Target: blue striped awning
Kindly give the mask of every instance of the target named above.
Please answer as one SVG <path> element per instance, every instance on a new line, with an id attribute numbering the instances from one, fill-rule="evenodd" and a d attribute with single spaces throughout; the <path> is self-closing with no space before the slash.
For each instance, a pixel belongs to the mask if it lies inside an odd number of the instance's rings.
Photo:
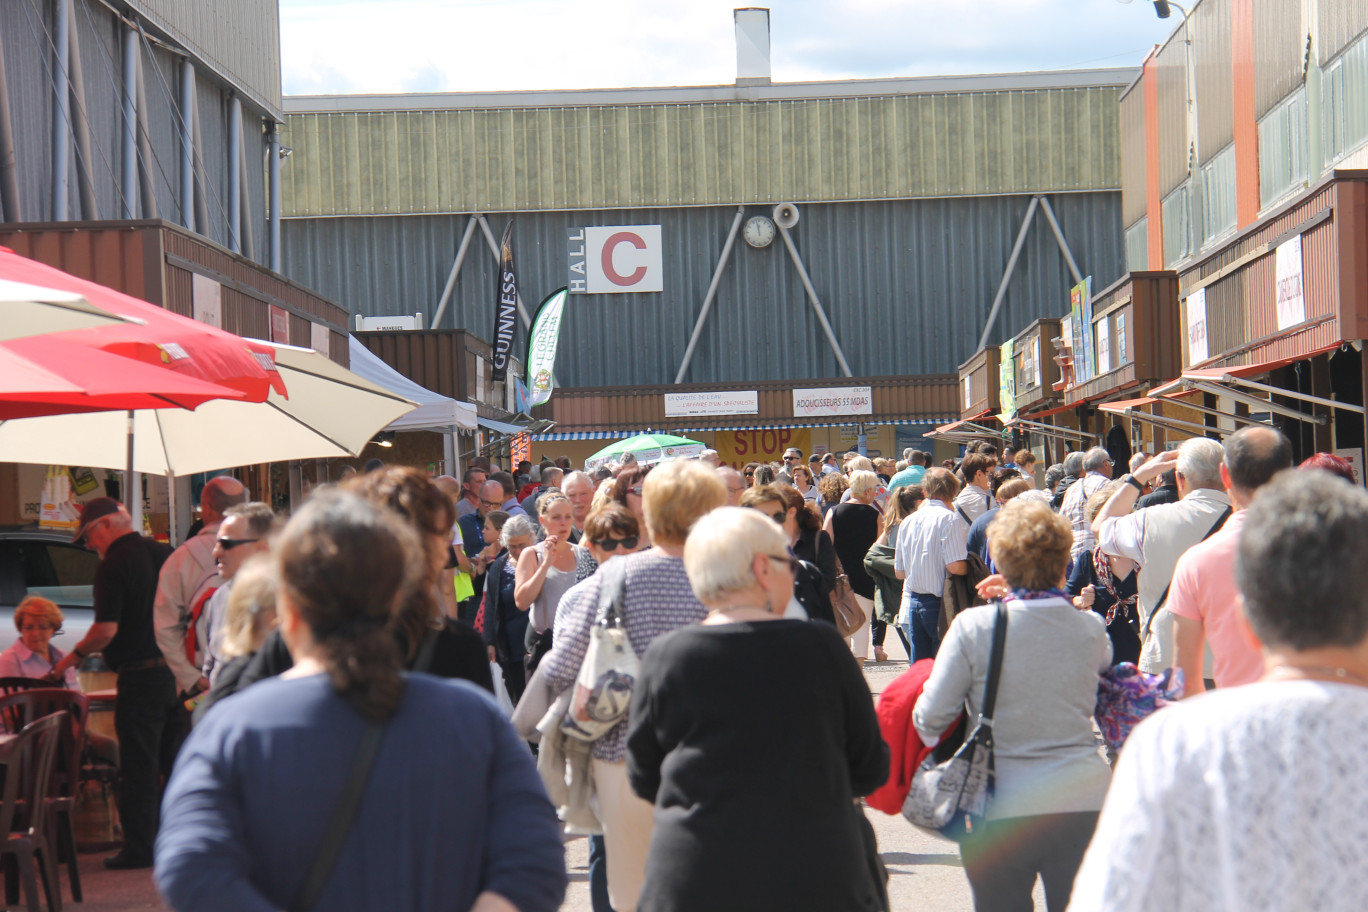
<path id="1" fill-rule="evenodd" d="M 735 426 L 707 426 L 663 429 L 603 431 L 558 432 L 534 436 L 533 440 L 541 442 L 550 441 L 623 439 L 639 434 L 655 432 L 677 434 L 728 431 L 768 430 L 789 428 L 806 429 L 848 427 L 861 423 L 870 426 L 884 425 L 913 426 L 927 425 L 936 426 L 956 420 L 957 416 L 911 419 L 877 420 L 858 422 L 853 420 L 825 421 L 777 420 L 759 424 Z"/>

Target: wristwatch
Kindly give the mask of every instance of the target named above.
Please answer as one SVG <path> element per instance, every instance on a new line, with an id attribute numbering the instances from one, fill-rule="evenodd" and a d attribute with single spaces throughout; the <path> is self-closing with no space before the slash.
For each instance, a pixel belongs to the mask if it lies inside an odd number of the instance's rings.
<path id="1" fill-rule="evenodd" d="M 1128 473 L 1121 477 L 1121 481 L 1134 487 L 1137 492 L 1143 493 L 1145 485 L 1133 476 L 1135 475 Z"/>

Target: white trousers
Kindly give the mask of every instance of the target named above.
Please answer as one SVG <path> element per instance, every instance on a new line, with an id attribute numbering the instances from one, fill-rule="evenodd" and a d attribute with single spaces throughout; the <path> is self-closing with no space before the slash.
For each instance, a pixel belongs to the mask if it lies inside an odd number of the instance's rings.
<path id="1" fill-rule="evenodd" d="M 627 776 L 625 762 L 614 763 L 595 759 L 591 763 L 604 834 L 609 895 L 614 912 L 635 912 L 644 877 L 646 862 L 653 825 L 653 805 L 638 797 L 632 790 Z"/>
<path id="2" fill-rule="evenodd" d="M 871 637 L 871 630 L 870 626 L 875 608 L 874 600 L 855 594 L 855 599 L 865 613 L 865 622 L 861 628 L 853 633 L 848 639 L 855 657 L 866 660 L 869 656 Z"/>

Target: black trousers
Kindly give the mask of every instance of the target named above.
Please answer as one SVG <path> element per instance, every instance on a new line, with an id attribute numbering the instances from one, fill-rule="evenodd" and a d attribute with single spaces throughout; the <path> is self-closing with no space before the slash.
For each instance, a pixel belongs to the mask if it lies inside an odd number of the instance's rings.
<path id="1" fill-rule="evenodd" d="M 125 854 L 138 859 L 151 860 L 158 827 L 162 777 L 169 776 L 177 753 L 186 735 L 185 711 L 178 701 L 174 677 L 167 667 L 120 672 L 115 707 L 115 727 L 120 749 L 120 786 L 118 803 L 125 841 Z"/>
<path id="2" fill-rule="evenodd" d="M 1033 907 L 1032 893 L 1037 875 L 1043 880 L 1048 912 L 1066 912 L 1074 880 L 1097 823 L 1097 811 L 1012 818 L 990 821 L 975 835 L 961 842 L 961 857 L 972 890 L 976 912 L 1031 912 Z"/>

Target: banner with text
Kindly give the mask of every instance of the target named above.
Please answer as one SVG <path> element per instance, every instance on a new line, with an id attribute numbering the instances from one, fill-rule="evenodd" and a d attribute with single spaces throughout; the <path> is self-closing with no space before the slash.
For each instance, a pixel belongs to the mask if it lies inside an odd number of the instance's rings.
<path id="1" fill-rule="evenodd" d="M 725 391 L 716 392 L 664 393 L 665 417 L 679 417 L 758 414 L 758 391 Z"/>
<path id="2" fill-rule="evenodd" d="M 532 323 L 527 353 L 528 386 L 531 392 L 530 406 L 534 407 L 548 401 L 551 397 L 554 386 L 554 366 L 557 350 L 560 325 L 567 292 L 564 287 L 550 294 L 540 305 Z"/>
<path id="3" fill-rule="evenodd" d="M 872 387 L 846 387 L 793 390 L 793 412 L 795 418 L 828 416 L 867 415 L 872 414 Z"/>
<path id="4" fill-rule="evenodd" d="M 1279 245 L 1275 253 L 1276 305 L 1277 329 L 1281 331 L 1304 322 L 1306 317 L 1303 287 L 1302 237 L 1298 235 Z"/>
<path id="5" fill-rule="evenodd" d="M 516 332 L 518 287 L 514 265 L 512 241 L 512 224 L 511 219 L 506 225 L 500 249 L 500 268 L 496 278 L 494 335 L 491 341 L 492 357 L 492 382 L 502 382 L 506 380 L 509 360 L 513 347 Z"/>
<path id="6" fill-rule="evenodd" d="M 714 445 L 722 464 L 730 465 L 739 470 L 750 462 L 778 462 L 787 448 L 795 447 L 802 451 L 805 457 L 811 454 L 811 432 L 807 429 L 780 429 L 721 431 L 715 432 Z"/>
<path id="7" fill-rule="evenodd" d="M 1208 332 L 1205 293 L 1205 287 L 1191 293 L 1186 300 L 1185 310 L 1186 318 L 1186 331 L 1188 342 L 1188 358 L 1186 367 L 1192 367 L 1208 359 Z"/>

